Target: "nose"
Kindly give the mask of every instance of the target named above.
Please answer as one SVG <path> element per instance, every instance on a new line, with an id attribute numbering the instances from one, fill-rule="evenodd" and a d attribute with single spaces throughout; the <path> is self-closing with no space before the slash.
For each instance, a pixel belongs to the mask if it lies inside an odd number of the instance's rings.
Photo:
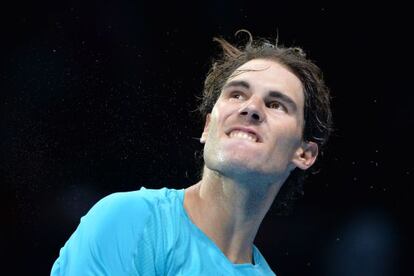
<path id="1" fill-rule="evenodd" d="M 264 113 L 261 106 L 260 100 L 254 97 L 252 97 L 239 111 L 239 115 L 245 119 L 253 123 L 259 123 L 263 121 L 264 119 Z"/>

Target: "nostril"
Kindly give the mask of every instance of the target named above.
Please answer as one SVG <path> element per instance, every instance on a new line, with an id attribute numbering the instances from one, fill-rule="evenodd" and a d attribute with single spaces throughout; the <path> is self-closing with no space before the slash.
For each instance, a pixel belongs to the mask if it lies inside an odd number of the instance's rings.
<path id="1" fill-rule="evenodd" d="M 254 113 L 253 115 L 252 113 L 252 117 L 256 120 L 260 120 L 260 116 L 258 114 Z"/>
<path id="2" fill-rule="evenodd" d="M 254 120 L 259 121 L 261 120 L 261 118 L 260 114 L 259 114 L 255 112 L 246 111 L 242 111 L 241 113 L 240 111 L 240 115 L 250 117 Z"/>

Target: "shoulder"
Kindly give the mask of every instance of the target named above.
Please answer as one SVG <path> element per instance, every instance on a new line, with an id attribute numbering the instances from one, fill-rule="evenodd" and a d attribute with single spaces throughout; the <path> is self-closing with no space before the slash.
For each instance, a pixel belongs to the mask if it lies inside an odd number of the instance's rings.
<path id="1" fill-rule="evenodd" d="M 134 191 L 122 192 L 113 193 L 103 198 L 96 203 L 96 206 L 107 204 L 116 204 L 115 206 L 126 204 L 130 204 L 137 205 L 137 207 L 141 207 L 141 204 L 145 204 L 150 205 L 157 204 L 161 202 L 170 200 L 171 198 L 175 197 L 180 190 L 171 189 L 167 188 L 155 189 L 148 189 L 143 187 L 138 190 Z"/>
<path id="2" fill-rule="evenodd" d="M 78 227 L 61 250 L 59 256 L 52 269 L 52 275 L 59 275 L 60 272 L 72 275 L 79 275 L 87 273 L 95 274 L 116 275 L 130 274 L 143 268 L 152 269 L 152 265 L 148 265 L 155 255 L 152 248 L 148 244 L 147 237 L 143 238 L 146 231 L 155 235 L 154 231 L 149 231 L 148 226 L 154 226 L 153 221 L 165 207 L 173 204 L 166 204 L 179 196 L 179 191 L 168 189 L 153 190 L 142 188 L 137 191 L 116 193 L 108 195 L 96 203 L 82 219 Z M 137 259 L 145 259 L 145 265 L 137 265 Z M 150 229 L 158 229 L 156 226 Z M 140 258 L 136 258 L 139 254 Z"/>
<path id="3" fill-rule="evenodd" d="M 148 218 L 161 207 L 174 199 L 178 191 L 176 190 L 164 188 L 160 189 L 147 189 L 143 187 L 140 190 L 127 192 L 119 192 L 111 194 L 103 198 L 94 205 L 86 215 L 82 218 L 82 222 L 98 226 L 103 224 L 112 227 L 122 227 L 126 224 L 132 224 L 132 226 L 138 227 L 143 226 Z"/>

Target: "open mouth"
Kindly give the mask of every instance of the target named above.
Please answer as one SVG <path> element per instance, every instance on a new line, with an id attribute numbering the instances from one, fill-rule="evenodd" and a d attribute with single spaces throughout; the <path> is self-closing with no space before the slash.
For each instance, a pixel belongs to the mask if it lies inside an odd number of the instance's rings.
<path id="1" fill-rule="evenodd" d="M 258 138 L 254 133 L 244 131 L 242 130 L 237 129 L 233 130 L 227 135 L 231 138 L 239 139 L 244 140 L 246 140 L 252 142 L 258 142 L 259 139 Z"/>

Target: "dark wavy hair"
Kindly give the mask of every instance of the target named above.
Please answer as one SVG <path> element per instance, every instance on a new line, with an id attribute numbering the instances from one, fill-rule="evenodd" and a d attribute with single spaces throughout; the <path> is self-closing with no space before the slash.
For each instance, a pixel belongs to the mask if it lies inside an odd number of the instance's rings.
<path id="1" fill-rule="evenodd" d="M 272 60 L 284 66 L 294 74 L 302 82 L 305 101 L 304 110 L 304 120 L 303 139 L 306 141 L 312 141 L 318 144 L 320 156 L 321 155 L 332 130 L 332 116 L 330 104 L 330 92 L 324 81 L 320 68 L 309 59 L 301 48 L 297 47 L 285 47 L 278 44 L 278 38 L 274 44 L 264 38 L 253 39 L 252 35 L 247 30 L 240 30 L 236 32 L 236 36 L 240 33 L 246 33 L 249 38 L 248 42 L 243 46 L 238 47 L 231 44 L 223 38 L 213 38 L 214 41 L 218 42 L 222 49 L 222 53 L 218 58 L 214 59 L 205 79 L 203 92 L 198 109 L 204 121 L 207 114 L 211 112 L 215 103 L 220 95 L 224 85 L 232 73 L 239 67 L 250 60 L 257 59 L 263 59 Z M 285 215 L 289 214 L 295 201 L 304 195 L 304 181 L 307 175 L 304 171 L 296 168 L 290 175 L 283 185 L 274 202 L 272 208 L 275 212 L 281 215 Z M 312 171 L 316 171 L 313 166 Z"/>

